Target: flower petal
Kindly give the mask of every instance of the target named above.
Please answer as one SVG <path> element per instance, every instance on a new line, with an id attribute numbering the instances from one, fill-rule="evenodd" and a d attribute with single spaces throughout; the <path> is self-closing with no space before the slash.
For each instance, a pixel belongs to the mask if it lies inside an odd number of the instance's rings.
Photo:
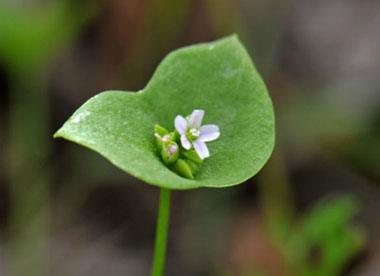
<path id="1" fill-rule="evenodd" d="M 185 148 L 187 150 L 189 150 L 191 148 L 191 144 L 189 140 L 187 139 L 185 135 L 181 135 L 181 143 L 184 149 Z"/>
<path id="2" fill-rule="evenodd" d="M 193 128 L 199 128 L 201 125 L 203 118 L 204 114 L 204 110 L 194 110 L 191 115 L 191 116 L 189 120 L 189 126 Z"/>
<path id="3" fill-rule="evenodd" d="M 176 129 L 181 135 L 185 134 L 187 127 L 188 124 L 186 119 L 183 116 L 179 115 L 175 117 L 174 124 Z"/>
<path id="4" fill-rule="evenodd" d="M 210 154 L 207 146 L 204 142 L 199 139 L 192 143 L 194 144 L 193 145 L 195 150 L 198 154 L 201 159 L 204 159 L 210 156 Z"/>
<path id="5" fill-rule="evenodd" d="M 212 141 L 217 139 L 220 135 L 219 127 L 217 125 L 211 124 L 209 125 L 205 125 L 200 128 L 200 135 L 199 139 L 202 141 L 207 142 Z"/>

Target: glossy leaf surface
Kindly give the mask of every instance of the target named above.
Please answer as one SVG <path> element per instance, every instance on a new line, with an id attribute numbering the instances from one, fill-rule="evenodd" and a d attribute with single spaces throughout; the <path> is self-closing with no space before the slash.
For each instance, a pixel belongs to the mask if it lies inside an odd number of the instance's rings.
<path id="1" fill-rule="evenodd" d="M 246 51 L 236 36 L 232 36 L 213 42 L 182 48 L 171 53 L 160 64 L 146 88 L 138 92 L 110 91 L 104 92 L 90 99 L 76 111 L 55 135 L 77 143 L 96 151 L 122 170 L 150 184 L 173 189 L 187 189 L 199 187 L 224 187 L 241 183 L 256 174 L 263 166 L 271 154 L 274 144 L 274 116 L 272 104 L 264 83 L 254 67 Z M 161 160 L 157 152 L 154 135 L 155 125 L 158 124 L 167 129 L 174 129 L 174 117 L 179 114 L 186 116 L 196 109 L 205 109 L 203 124 L 218 124 L 221 133 L 220 138 L 207 144 L 212 155 L 202 163 L 194 180 L 184 178 L 169 170 Z"/>

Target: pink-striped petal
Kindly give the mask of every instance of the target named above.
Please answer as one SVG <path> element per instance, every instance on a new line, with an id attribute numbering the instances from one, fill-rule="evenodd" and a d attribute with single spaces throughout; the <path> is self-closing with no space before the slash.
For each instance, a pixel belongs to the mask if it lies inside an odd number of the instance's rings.
<path id="1" fill-rule="evenodd" d="M 179 115 L 175 117 L 174 124 L 176 129 L 181 135 L 185 134 L 187 127 L 188 124 L 186 120 L 183 116 Z"/>
<path id="2" fill-rule="evenodd" d="M 200 128 L 200 135 L 199 139 L 205 142 L 216 140 L 220 135 L 219 127 L 217 125 L 211 124 L 209 125 L 205 125 Z"/>
<path id="3" fill-rule="evenodd" d="M 199 139 L 197 140 L 193 143 L 193 145 L 195 150 L 198 154 L 201 159 L 204 159 L 209 157 L 210 155 L 207 145 L 202 141 Z"/>
<path id="4" fill-rule="evenodd" d="M 200 128 L 203 118 L 204 114 L 204 110 L 194 110 L 191 115 L 189 120 L 189 124 L 188 125 L 192 128 Z"/>
<path id="5" fill-rule="evenodd" d="M 187 139 L 185 135 L 181 135 L 181 143 L 184 149 L 185 148 L 187 150 L 191 149 L 191 144 L 189 140 Z"/>

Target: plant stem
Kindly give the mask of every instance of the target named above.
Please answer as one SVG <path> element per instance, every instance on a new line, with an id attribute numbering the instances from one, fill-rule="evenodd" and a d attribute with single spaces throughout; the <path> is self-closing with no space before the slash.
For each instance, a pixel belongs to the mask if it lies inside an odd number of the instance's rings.
<path id="1" fill-rule="evenodd" d="M 170 203 L 171 189 L 161 188 L 160 193 L 160 197 L 158 217 L 156 236 L 155 249 L 152 270 L 152 276 L 161 276 L 163 275 L 165 259 L 166 251 L 167 236 L 169 220 Z"/>

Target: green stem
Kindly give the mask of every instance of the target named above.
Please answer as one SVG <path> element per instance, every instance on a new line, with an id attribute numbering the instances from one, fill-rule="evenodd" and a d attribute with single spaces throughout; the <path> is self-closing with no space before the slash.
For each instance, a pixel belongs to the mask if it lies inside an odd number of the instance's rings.
<path id="1" fill-rule="evenodd" d="M 168 228 L 169 220 L 170 203 L 171 189 L 161 188 L 160 195 L 158 218 L 156 234 L 155 250 L 154 255 L 152 270 L 152 276 L 161 276 L 163 275 L 165 259 Z"/>

